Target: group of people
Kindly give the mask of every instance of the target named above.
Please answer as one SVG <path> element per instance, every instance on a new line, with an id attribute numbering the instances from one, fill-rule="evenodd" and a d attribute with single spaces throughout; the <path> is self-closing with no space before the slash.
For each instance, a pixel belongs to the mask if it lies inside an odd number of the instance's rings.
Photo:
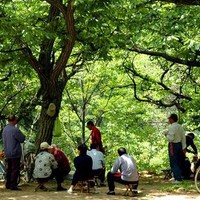
<path id="1" fill-rule="evenodd" d="M 75 171 L 72 180 L 71 185 L 67 191 L 68 193 L 72 193 L 76 184 L 80 181 L 84 181 L 97 177 L 100 181 L 100 186 L 105 186 L 105 161 L 103 151 L 103 147 L 101 138 L 101 134 L 99 130 L 92 121 L 88 121 L 87 124 L 88 129 L 91 130 L 90 150 L 85 144 L 78 145 L 78 156 L 74 160 Z M 65 154 L 55 145 L 50 145 L 45 141 L 40 144 L 40 152 L 36 155 L 33 176 L 38 182 L 38 189 L 47 190 L 45 186 L 45 182 L 54 177 L 55 177 L 57 184 L 57 191 L 67 190 L 62 185 L 64 178 L 71 170 L 69 161 Z M 6 183 L 5 185 L 6 189 L 15 190 L 21 190 L 18 186 L 18 180 L 20 172 L 20 164 L 22 153 L 21 143 L 25 142 L 25 137 L 16 125 L 17 123 L 17 118 L 13 115 L 8 116 L 8 123 L 3 131 L 2 136 L 7 167 L 6 168 Z M 114 183 L 115 181 L 125 185 L 130 184 L 134 184 L 135 194 L 137 189 L 139 176 L 134 158 L 128 155 L 125 148 L 119 148 L 118 151 L 119 156 L 116 160 L 113 166 L 107 175 L 108 186 L 109 190 L 106 194 L 111 195 L 115 195 L 115 187 Z"/>
<path id="2" fill-rule="evenodd" d="M 72 193 L 75 186 L 78 182 L 78 181 L 82 181 L 87 180 L 94 178 L 94 174 L 95 176 L 96 174 L 101 181 L 101 185 L 104 186 L 105 172 L 103 155 L 101 155 L 101 152 L 97 149 L 100 148 L 96 146 L 96 151 L 94 148 L 88 152 L 86 144 L 83 144 L 78 147 L 78 152 L 79 156 L 77 156 L 74 160 L 75 171 L 70 188 L 68 189 L 68 193 Z M 138 181 L 139 177 L 136 164 L 134 159 L 132 156 L 128 155 L 125 148 L 119 148 L 118 151 L 119 156 L 115 161 L 113 166 L 107 175 L 108 189 L 110 190 L 106 193 L 109 195 L 115 195 L 115 190 L 114 192 L 115 187 L 114 182 L 117 182 L 125 185 L 132 184 L 134 190 L 134 194 L 137 194 Z M 99 160 L 93 159 L 95 158 L 95 154 L 99 154 L 99 158 L 102 158 L 102 160 L 98 159 Z M 99 165 L 101 168 L 96 167 Z M 120 173 L 118 172 L 120 169 Z"/>
<path id="3" fill-rule="evenodd" d="M 187 179 L 191 177 L 192 172 L 190 168 L 190 164 L 186 155 L 187 152 L 193 153 L 197 158 L 198 151 L 194 143 L 194 137 L 195 137 L 193 133 L 188 133 L 186 136 L 183 128 L 178 122 L 178 116 L 175 114 L 171 114 L 169 118 L 169 122 L 170 124 L 169 128 L 167 132 L 165 132 L 165 136 L 167 137 L 169 143 L 168 144 L 168 149 L 170 165 L 173 174 L 173 178 L 171 180 L 175 183 L 181 183 L 183 179 Z M 187 147 L 190 147 L 194 150 L 192 151 Z"/>
<path id="4" fill-rule="evenodd" d="M 79 181 L 83 181 L 97 177 L 100 181 L 100 186 L 105 186 L 105 161 L 103 151 L 103 147 L 101 137 L 101 133 L 91 120 L 87 124 L 88 129 L 91 130 L 90 151 L 85 144 L 78 145 L 78 155 L 74 160 L 75 171 L 73 177 L 70 188 L 68 189 L 68 193 L 72 193 L 76 185 Z M 35 158 L 35 167 L 33 173 L 33 177 L 39 182 L 39 189 L 46 190 L 44 183 L 49 179 L 55 177 L 57 184 L 57 191 L 67 190 L 61 185 L 65 177 L 71 170 L 69 161 L 65 154 L 55 145 L 50 145 L 46 142 L 42 142 L 40 145 L 40 151 Z M 190 176 L 190 173 L 186 172 L 186 167 L 185 163 L 186 157 L 186 152 L 191 152 L 197 155 L 197 149 L 194 143 L 194 134 L 190 133 L 186 136 L 183 127 L 178 122 L 178 116 L 175 114 L 171 114 L 169 118 L 170 127 L 165 134 L 169 142 L 168 147 L 170 165 L 174 178 L 174 183 L 180 183 L 184 176 Z M 20 172 L 20 163 L 22 154 L 21 143 L 25 142 L 25 137 L 17 127 L 17 118 L 13 115 L 8 116 L 8 123 L 4 129 L 2 135 L 7 165 L 6 172 L 6 189 L 15 190 L 21 190 L 18 186 L 18 179 Z M 132 184 L 134 190 L 137 191 L 139 177 L 135 160 L 132 156 L 128 155 L 125 148 L 122 147 L 118 149 L 118 156 L 111 169 L 107 174 L 108 190 L 107 195 L 115 195 L 115 188 L 114 181 L 125 185 Z M 193 151 L 187 149 L 190 145 L 193 149 Z"/>
<path id="5" fill-rule="evenodd" d="M 38 189 L 47 190 L 47 189 L 44 185 L 44 183 L 50 179 L 55 177 L 57 184 L 57 191 L 60 191 L 67 190 L 61 185 L 64 180 L 64 177 L 67 176 L 70 171 L 71 170 L 69 161 L 64 152 L 57 148 L 56 144 L 50 145 L 46 142 L 42 142 L 40 145 L 40 152 L 36 155 L 35 160 L 35 165 L 33 173 L 33 177 L 37 180 L 39 184 Z"/>

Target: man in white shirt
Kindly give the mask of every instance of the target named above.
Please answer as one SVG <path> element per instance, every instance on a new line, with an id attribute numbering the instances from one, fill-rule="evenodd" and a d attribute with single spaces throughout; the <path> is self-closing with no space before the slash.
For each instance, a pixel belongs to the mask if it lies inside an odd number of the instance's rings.
<path id="1" fill-rule="evenodd" d="M 103 153 L 99 150 L 99 146 L 95 144 L 91 144 L 91 150 L 87 151 L 87 155 L 91 157 L 93 162 L 92 168 L 93 174 L 94 176 L 98 176 L 98 178 L 100 181 L 100 186 L 105 186 L 104 182 L 105 180 L 105 161 Z"/>
<path id="2" fill-rule="evenodd" d="M 183 128 L 180 124 L 177 123 L 178 119 L 178 116 L 175 114 L 171 114 L 169 118 L 169 123 L 171 124 L 169 128 L 167 133 L 165 134 L 169 142 L 168 147 L 169 156 L 170 162 L 170 166 L 174 176 L 175 181 L 173 182 L 176 183 L 181 183 L 182 179 L 182 173 L 181 169 L 182 161 L 184 160 L 186 149 L 186 139 L 185 132 Z"/>
<path id="3" fill-rule="evenodd" d="M 134 159 L 132 156 L 128 155 L 125 148 L 122 147 L 118 149 L 118 151 L 119 157 L 116 159 L 114 164 L 110 171 L 107 175 L 107 178 L 109 190 L 107 193 L 109 195 L 115 195 L 115 190 L 114 192 L 115 187 L 114 182 L 117 182 L 125 185 L 130 184 L 132 184 L 135 191 L 134 194 L 137 194 L 138 181 L 139 177 L 135 160 Z M 116 173 L 119 169 L 120 173 Z"/>

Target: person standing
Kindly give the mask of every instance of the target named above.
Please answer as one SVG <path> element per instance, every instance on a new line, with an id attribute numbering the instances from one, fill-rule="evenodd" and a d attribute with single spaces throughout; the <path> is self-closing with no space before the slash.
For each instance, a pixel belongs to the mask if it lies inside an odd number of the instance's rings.
<path id="1" fill-rule="evenodd" d="M 133 184 L 132 185 L 133 190 L 134 188 L 133 195 L 136 195 L 137 193 L 137 189 L 139 181 L 139 177 L 135 160 L 134 159 L 132 156 L 128 155 L 125 148 L 122 147 L 118 149 L 118 152 L 119 156 L 115 161 L 115 162 L 110 171 L 107 175 L 107 179 L 109 191 L 108 190 L 107 195 L 115 195 L 115 190 L 114 192 L 115 187 L 114 182 L 117 182 L 125 185 L 129 184 Z M 120 171 L 120 173 L 116 173 L 118 172 L 119 169 Z"/>
<path id="2" fill-rule="evenodd" d="M 18 180 L 20 173 L 20 162 L 22 154 L 21 142 L 22 144 L 25 140 L 25 137 L 19 129 L 15 126 L 17 123 L 17 117 L 16 119 L 15 115 L 10 115 L 8 118 L 8 123 L 4 129 L 3 130 L 2 136 L 4 149 L 6 158 L 6 162 L 7 166 L 6 171 L 6 189 L 17 190 L 21 190 L 17 187 L 18 185 Z"/>
<path id="3" fill-rule="evenodd" d="M 175 179 L 173 183 L 181 183 L 182 179 L 182 173 L 181 166 L 185 157 L 186 147 L 186 139 L 185 132 L 183 128 L 179 123 L 178 125 L 178 116 L 175 114 L 171 114 L 169 118 L 169 123 L 171 124 L 166 134 L 165 134 L 168 140 L 168 149 L 170 164 L 171 169 L 173 173 L 174 179 Z"/>
<path id="4" fill-rule="evenodd" d="M 101 152 L 102 151 L 103 153 L 103 147 L 102 143 L 100 130 L 94 125 L 93 121 L 88 121 L 87 123 L 87 127 L 90 131 L 91 129 L 91 137 L 90 144 L 98 145 Z"/>

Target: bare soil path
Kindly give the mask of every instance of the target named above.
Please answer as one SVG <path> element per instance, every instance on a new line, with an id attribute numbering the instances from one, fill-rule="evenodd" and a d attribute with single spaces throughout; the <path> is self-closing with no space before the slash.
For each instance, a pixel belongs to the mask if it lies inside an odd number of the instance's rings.
<path id="1" fill-rule="evenodd" d="M 35 187 L 37 186 L 37 182 L 26 183 L 22 183 L 20 187 L 23 190 L 19 191 L 11 191 L 4 188 L 4 183 L 0 183 L 0 200 L 66 200 L 64 199 L 75 200 L 84 199 L 88 200 L 92 199 L 97 200 L 95 199 L 108 200 L 115 200 L 119 199 L 123 200 L 134 199 L 149 200 L 153 199 L 158 200 L 156 199 L 163 200 L 195 200 L 200 199 L 200 194 L 196 191 L 193 180 L 187 181 L 187 189 L 181 184 L 176 185 L 172 185 L 170 182 L 165 180 L 161 177 L 151 176 L 146 177 L 141 177 L 139 185 L 139 193 L 137 197 L 126 196 L 122 195 L 125 193 L 125 187 L 119 184 L 116 184 L 116 190 L 115 188 L 116 195 L 110 196 L 106 195 L 107 187 L 97 187 L 98 194 L 94 193 L 92 189 L 90 193 L 85 192 L 81 194 L 79 189 L 76 189 L 74 193 L 69 194 L 65 191 L 59 192 L 56 191 L 56 185 L 54 181 L 49 181 L 46 186 L 51 190 L 47 192 L 41 191 L 34 192 Z M 70 184 L 70 181 L 66 180 L 63 184 L 64 187 L 69 188 Z"/>

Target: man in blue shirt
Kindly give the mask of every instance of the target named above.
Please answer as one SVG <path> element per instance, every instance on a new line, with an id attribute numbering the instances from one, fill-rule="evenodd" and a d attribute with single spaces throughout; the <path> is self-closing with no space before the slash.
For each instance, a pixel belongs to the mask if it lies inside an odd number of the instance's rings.
<path id="1" fill-rule="evenodd" d="M 7 164 L 6 177 L 6 187 L 7 189 L 16 190 L 21 190 L 16 186 L 18 185 L 17 181 L 19 177 L 20 171 L 20 162 L 22 154 L 21 142 L 22 143 L 23 143 L 25 139 L 25 137 L 19 129 L 15 126 L 17 123 L 17 119 L 14 115 L 10 115 L 8 118 L 8 123 L 4 129 L 2 135 L 4 148 L 6 159 Z"/>

